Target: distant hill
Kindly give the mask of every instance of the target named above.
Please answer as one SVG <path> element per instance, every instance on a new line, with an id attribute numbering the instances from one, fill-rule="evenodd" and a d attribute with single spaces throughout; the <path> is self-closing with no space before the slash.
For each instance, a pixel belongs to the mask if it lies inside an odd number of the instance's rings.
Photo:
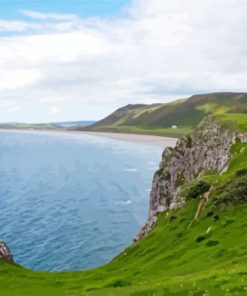
<path id="1" fill-rule="evenodd" d="M 192 131 L 205 116 L 212 114 L 221 117 L 226 120 L 236 121 L 240 128 L 247 129 L 247 93 L 213 93 L 209 94 L 195 95 L 187 99 L 182 100 L 178 100 L 174 102 L 165 104 L 141 105 L 128 105 L 117 110 L 113 113 L 102 120 L 85 129 L 95 131 L 129 132 L 137 133 L 158 134 L 162 135 L 179 136 L 183 135 Z"/>
<path id="2" fill-rule="evenodd" d="M 52 122 L 51 124 L 56 126 L 67 127 L 83 126 L 87 126 L 92 125 L 96 123 L 96 121 L 67 121 L 63 122 Z"/>
<path id="3" fill-rule="evenodd" d="M 0 124 L 0 128 L 5 129 L 56 129 L 68 129 L 72 128 L 83 127 L 91 125 L 95 123 L 97 121 L 73 121 L 69 122 L 62 122 L 42 123 L 36 124 L 24 123 L 12 122 L 6 123 L 2 123 Z"/>
<path id="4" fill-rule="evenodd" d="M 53 124 L 49 123 L 29 124 L 31 123 L 0 123 L 0 129 L 22 129 L 27 130 L 25 129 L 35 130 L 35 129 L 39 130 L 43 130 L 43 129 L 47 130 L 54 129 L 59 129 L 63 128 L 61 126 L 57 126 Z"/>

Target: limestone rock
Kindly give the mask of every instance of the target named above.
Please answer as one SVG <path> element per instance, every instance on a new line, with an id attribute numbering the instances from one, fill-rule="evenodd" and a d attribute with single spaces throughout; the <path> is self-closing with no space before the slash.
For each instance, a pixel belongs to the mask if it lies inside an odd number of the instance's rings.
<path id="1" fill-rule="evenodd" d="M 233 130 L 223 126 L 212 116 L 208 116 L 200 123 L 194 134 L 186 136 L 178 140 L 175 148 L 168 148 L 164 151 L 159 169 L 154 175 L 150 197 L 149 218 L 146 224 L 135 238 L 135 242 L 149 233 L 156 223 L 158 214 L 168 209 L 172 209 L 180 206 L 184 203 L 184 199 L 180 195 L 180 189 L 182 185 L 205 173 L 213 170 L 220 174 L 227 170 L 230 158 L 230 150 L 237 137 L 243 142 L 247 142 L 247 134 L 238 134 Z"/>
<path id="2" fill-rule="evenodd" d="M 5 260 L 9 262 L 14 263 L 14 260 L 9 248 L 8 247 L 5 242 L 1 241 L 0 242 L 0 260 L 3 259 L 1 260 Z"/>

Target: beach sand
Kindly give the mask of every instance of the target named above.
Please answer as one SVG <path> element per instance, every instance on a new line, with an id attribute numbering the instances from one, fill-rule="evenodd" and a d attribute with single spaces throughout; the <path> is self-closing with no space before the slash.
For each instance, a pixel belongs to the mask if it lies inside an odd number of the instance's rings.
<path id="1" fill-rule="evenodd" d="M 72 134 L 79 136 L 80 135 L 88 135 L 101 137 L 125 141 L 140 143 L 153 146 L 165 148 L 168 147 L 174 147 L 176 144 L 177 140 L 176 138 L 172 138 L 159 136 L 145 135 L 135 134 L 119 133 L 103 132 L 98 132 L 76 131 L 53 130 L 39 129 L 41 130 L 35 129 L 0 129 L 0 131 L 11 132 L 20 132 L 41 133 L 60 133 L 73 135 Z"/>
<path id="2" fill-rule="evenodd" d="M 172 138 L 159 136 L 146 135 L 134 134 L 120 133 L 100 132 L 75 132 L 73 131 L 68 133 L 85 134 L 95 136 L 97 136 L 114 139 L 133 142 L 146 144 L 150 145 L 164 148 L 169 147 L 174 147 L 176 144 L 177 140 L 176 138 Z"/>

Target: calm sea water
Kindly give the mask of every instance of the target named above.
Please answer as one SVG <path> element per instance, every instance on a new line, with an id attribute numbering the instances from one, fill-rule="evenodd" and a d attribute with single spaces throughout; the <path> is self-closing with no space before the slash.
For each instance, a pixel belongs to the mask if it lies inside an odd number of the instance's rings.
<path id="1" fill-rule="evenodd" d="M 5 240 L 11 248 L 16 262 L 34 270 L 54 271 L 86 269 L 93 268 L 109 261 L 129 244 L 147 218 L 149 195 L 153 173 L 157 169 L 163 149 L 146 145 L 115 140 L 94 136 L 51 133 L 19 132 L 1 132 L 0 134 L 0 239 Z"/>

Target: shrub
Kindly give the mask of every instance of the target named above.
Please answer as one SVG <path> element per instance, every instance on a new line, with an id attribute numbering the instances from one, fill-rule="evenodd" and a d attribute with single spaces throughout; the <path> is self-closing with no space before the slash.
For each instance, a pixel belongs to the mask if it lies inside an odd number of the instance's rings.
<path id="1" fill-rule="evenodd" d="M 235 220 L 226 220 L 223 226 L 225 227 L 235 222 Z"/>
<path id="2" fill-rule="evenodd" d="M 169 218 L 169 223 L 172 223 L 175 219 L 176 221 L 177 217 L 173 215 Z"/>
<path id="3" fill-rule="evenodd" d="M 207 217 L 211 217 L 215 214 L 212 212 L 208 212 L 207 215 Z"/>
<path id="4" fill-rule="evenodd" d="M 121 287 L 125 287 L 130 285 L 130 283 L 125 280 L 119 279 L 118 279 L 114 281 L 113 282 L 106 285 L 104 286 L 107 287 L 112 287 L 116 288 Z"/>
<path id="5" fill-rule="evenodd" d="M 199 196 L 209 191 L 210 187 L 211 186 L 207 183 L 203 181 L 199 181 L 198 183 L 191 187 L 186 195 L 186 199 L 193 198 L 191 199 L 195 199 Z"/>
<path id="6" fill-rule="evenodd" d="M 218 221 L 219 220 L 219 216 L 217 215 L 216 214 L 213 218 L 214 221 Z"/>
<path id="7" fill-rule="evenodd" d="M 236 176 L 239 177 L 246 176 L 247 174 L 247 168 L 243 168 L 245 169 L 242 169 L 236 172 Z"/>
<path id="8" fill-rule="evenodd" d="M 214 201 L 214 206 L 217 207 L 224 205 L 224 206 L 235 205 L 247 202 L 247 175 L 243 176 L 239 176 L 235 175 L 231 180 L 218 187 L 214 192 L 213 203 Z M 240 170 L 237 174 L 242 174 L 244 170 Z"/>
<path id="9" fill-rule="evenodd" d="M 206 246 L 210 246 L 209 247 L 218 245 L 219 243 L 219 241 L 211 241 L 213 240 L 209 241 L 206 243 Z"/>
<path id="10" fill-rule="evenodd" d="M 204 236 L 199 236 L 198 238 L 197 236 L 196 242 L 198 242 L 198 243 L 203 241 L 207 238 Z"/>

